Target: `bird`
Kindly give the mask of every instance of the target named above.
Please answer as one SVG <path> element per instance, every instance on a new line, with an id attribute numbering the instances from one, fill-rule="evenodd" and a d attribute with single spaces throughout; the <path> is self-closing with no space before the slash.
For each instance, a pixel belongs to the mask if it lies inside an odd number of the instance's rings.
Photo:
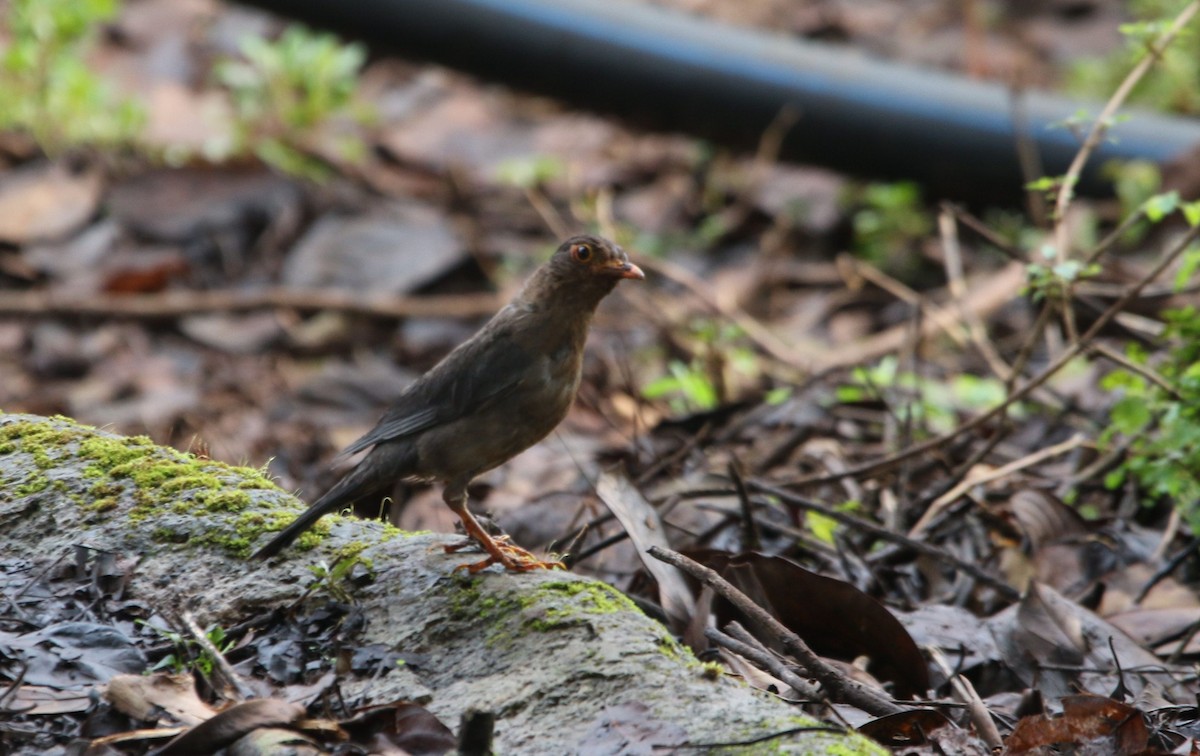
<path id="1" fill-rule="evenodd" d="M 404 390 L 372 429 L 344 450 L 343 455 L 367 454 L 334 485 L 251 557 L 262 560 L 278 554 L 324 516 L 372 494 L 379 494 L 401 480 L 444 483 L 443 501 L 461 519 L 469 541 L 444 547 L 448 553 L 475 543 L 487 553 L 487 559 L 457 566 L 474 574 L 496 563 L 513 572 L 566 567 L 556 561 L 544 561 L 502 537 L 492 538 L 467 509 L 468 486 L 475 477 L 502 464 L 547 436 L 565 418 L 580 385 L 585 341 L 596 308 L 621 280 L 644 280 L 645 274 L 616 243 L 594 235 L 577 235 L 563 241 L 550 258 L 536 269 L 515 297 L 474 334 Z"/>

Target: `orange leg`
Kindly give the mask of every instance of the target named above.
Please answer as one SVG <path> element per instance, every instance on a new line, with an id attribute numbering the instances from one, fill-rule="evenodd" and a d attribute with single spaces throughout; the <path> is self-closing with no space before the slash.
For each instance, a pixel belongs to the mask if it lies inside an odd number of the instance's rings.
<path id="1" fill-rule="evenodd" d="M 459 565 L 456 570 L 464 569 L 473 574 L 478 572 L 494 564 L 499 564 L 509 571 L 524 572 L 540 569 L 566 569 L 565 565 L 558 561 L 542 561 L 530 552 L 514 544 L 507 543 L 507 535 L 496 538 L 491 537 L 466 508 L 466 495 L 451 501 L 448 490 L 444 498 L 462 521 L 468 537 L 484 549 L 490 555 L 485 559 L 478 562 Z M 471 544 L 467 542 L 445 547 L 446 553 L 453 553 Z"/>

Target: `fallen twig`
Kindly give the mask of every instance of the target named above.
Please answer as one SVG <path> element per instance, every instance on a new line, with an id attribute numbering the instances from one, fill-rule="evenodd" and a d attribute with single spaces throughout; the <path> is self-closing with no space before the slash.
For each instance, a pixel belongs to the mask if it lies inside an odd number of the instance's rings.
<path id="1" fill-rule="evenodd" d="M 1078 434 L 1063 442 L 1041 449 L 1026 456 L 983 474 L 973 475 L 968 474 L 965 479 L 933 501 L 929 507 L 909 531 L 909 537 L 919 538 L 927 529 L 931 523 L 944 508 L 962 496 L 973 487 L 1001 479 L 1021 470 L 1040 463 L 1050 458 L 1072 451 L 1085 443 L 1087 439 Z"/>
<path id="2" fill-rule="evenodd" d="M 411 297 L 388 294 L 366 294 L 346 290 L 269 287 L 260 289 L 234 290 L 171 290 L 158 293 L 133 295 L 96 294 L 88 296 L 67 296 L 47 291 L 6 292 L 0 295 L 0 316 L 44 317 L 49 316 L 87 316 L 146 319 L 171 319 L 188 315 L 275 309 L 290 309 L 302 311 L 332 310 L 380 318 L 435 317 L 469 318 L 491 315 L 502 306 L 501 298 L 491 293 Z"/>
<path id="3" fill-rule="evenodd" d="M 790 669 L 784 661 L 773 655 L 766 649 L 735 638 L 715 628 L 707 628 L 704 636 L 717 645 L 743 657 L 768 672 L 776 678 L 792 688 L 802 698 L 813 701 L 821 701 L 825 699 L 819 690 Z"/>
<path id="4" fill-rule="evenodd" d="M 245 683 L 225 658 L 223 654 L 211 641 L 205 632 L 198 624 L 190 611 L 184 611 L 181 617 L 183 623 L 195 641 L 212 659 L 215 671 L 219 672 L 233 691 L 233 696 L 226 692 L 226 697 L 235 701 L 244 701 L 254 697 L 254 693 Z"/>
<path id="5" fill-rule="evenodd" d="M 714 571 L 676 552 L 653 545 L 648 551 L 651 556 L 681 569 L 729 601 L 765 632 L 771 635 L 771 640 L 780 644 L 796 658 L 801 667 L 818 681 L 831 700 L 855 706 L 875 716 L 883 716 L 904 711 L 902 707 L 860 683 L 847 678 L 812 651 L 804 641 Z"/>
<path id="6" fill-rule="evenodd" d="M 1003 748 L 1003 740 L 989 711 L 969 680 L 953 671 L 941 650 L 933 646 L 926 646 L 925 649 L 934 665 L 939 668 L 949 681 L 956 698 L 965 704 L 978 734 L 995 753 Z"/>
<path id="7" fill-rule="evenodd" d="M 954 430 L 873 461 L 849 468 L 835 475 L 825 474 L 790 482 L 790 486 L 799 487 L 818 482 L 827 482 L 849 476 L 856 477 L 875 474 L 889 469 L 910 458 L 925 454 L 969 432 L 981 427 L 1002 414 L 1012 405 L 1023 399 L 1055 375 L 1073 359 L 1083 353 L 1104 328 L 1151 282 L 1164 272 L 1200 235 L 1200 225 L 1190 229 L 1156 265 L 1099 316 L 1087 331 L 1060 353 L 1058 357 L 1038 374 L 1010 392 L 1008 396 L 989 410 L 965 422 Z"/>
<path id="8" fill-rule="evenodd" d="M 777 497 L 783 503 L 803 509 L 817 512 L 853 529 L 867 533 L 880 539 L 898 544 L 960 570 L 995 590 L 1007 599 L 1015 600 L 1020 597 L 1019 591 L 1000 579 L 988 573 L 974 563 L 961 559 L 945 550 L 924 542 L 890 530 L 880 525 L 821 503 L 804 498 L 778 487 L 756 480 L 749 480 L 746 485 L 755 492 Z"/>
<path id="9" fill-rule="evenodd" d="M 845 346 L 810 361 L 815 370 L 821 371 L 862 364 L 899 349 L 911 338 L 910 327 L 904 323 Z M 986 316 L 1011 301 L 1025 283 L 1026 275 L 1024 266 L 1018 263 L 1011 264 L 978 280 L 965 299 L 968 308 L 978 317 Z M 929 318 L 922 323 L 920 334 L 922 338 L 931 337 L 943 328 L 944 320 Z"/>

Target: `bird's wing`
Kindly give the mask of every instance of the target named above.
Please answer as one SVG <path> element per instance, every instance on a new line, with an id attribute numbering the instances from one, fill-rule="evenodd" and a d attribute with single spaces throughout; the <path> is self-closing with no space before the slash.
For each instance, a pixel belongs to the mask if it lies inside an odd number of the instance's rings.
<path id="1" fill-rule="evenodd" d="M 450 422 L 475 413 L 488 404 L 508 396 L 526 379 L 532 361 L 531 356 L 502 331 L 493 331 L 488 338 L 476 338 L 451 354 L 441 363 L 410 386 L 398 399 L 374 428 L 347 448 L 344 454 L 352 454 L 377 444 L 413 435 L 432 427 Z"/>

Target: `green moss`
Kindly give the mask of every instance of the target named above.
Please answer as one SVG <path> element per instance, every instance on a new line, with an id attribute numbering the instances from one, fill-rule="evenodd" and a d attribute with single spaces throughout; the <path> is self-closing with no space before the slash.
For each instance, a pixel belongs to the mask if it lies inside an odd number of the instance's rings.
<path id="1" fill-rule="evenodd" d="M 702 662 L 700 666 L 700 673 L 703 678 L 713 681 L 719 680 L 725 673 L 725 667 L 718 662 Z"/>
<path id="2" fill-rule="evenodd" d="M 106 479 L 93 484 L 88 490 L 88 495 L 96 497 L 115 497 L 120 495 L 125 490 L 124 486 Z"/>
<path id="3" fill-rule="evenodd" d="M 123 439 L 117 439 L 95 435 L 81 439 L 79 450 L 81 457 L 95 461 L 96 465 L 89 468 L 89 477 L 105 474 L 114 467 L 144 457 L 149 451 L 141 441 L 145 437 L 135 437 Z"/>
<path id="4" fill-rule="evenodd" d="M 35 474 L 27 477 L 24 482 L 15 487 L 13 494 L 19 498 L 33 495 L 46 490 L 50 485 L 50 481 L 46 476 L 39 474 Z"/>
<path id="5" fill-rule="evenodd" d="M 331 529 L 331 516 L 327 516 L 316 523 L 296 539 L 294 547 L 302 551 L 317 549 L 329 534 Z M 285 525 L 290 523 L 296 518 L 292 516 L 283 521 Z"/>
<path id="6" fill-rule="evenodd" d="M 628 611 L 640 612 L 636 605 L 625 595 L 610 585 L 596 581 L 558 581 L 545 583 L 537 587 L 531 595 L 530 602 L 538 600 L 539 594 L 562 595 L 577 597 L 581 610 L 594 614 L 609 614 Z"/>
<path id="7" fill-rule="evenodd" d="M 195 502 L 210 512 L 239 512 L 250 506 L 253 502 L 249 494 L 242 490 L 223 490 L 221 491 L 207 491 L 196 494 L 194 498 Z"/>
<path id="8" fill-rule="evenodd" d="M 482 625 L 486 630 L 486 643 L 490 648 L 509 642 L 515 631 L 515 623 L 509 621 L 521 612 L 524 602 L 521 598 L 508 595 L 485 594 L 481 589 L 483 577 L 470 575 L 462 571 L 453 572 L 451 583 L 453 593 L 449 598 L 449 614 L 451 619 L 457 622 Z"/>
<path id="9" fill-rule="evenodd" d="M 411 537 L 421 535 L 433 534 L 428 530 L 416 531 L 407 531 L 397 527 L 389 522 L 384 522 L 382 535 L 379 542 L 386 542 L 398 537 Z"/>
<path id="10" fill-rule="evenodd" d="M 81 504 L 81 508 L 87 511 L 98 513 L 102 513 L 114 510 L 119 506 L 118 500 L 113 497 L 105 497 L 94 499 L 89 503 Z"/>
<path id="11" fill-rule="evenodd" d="M 4 454 L 19 451 L 30 455 L 38 469 L 49 469 L 55 466 L 55 456 L 50 453 L 52 448 L 63 446 L 77 440 L 78 434 L 69 430 L 54 427 L 47 424 L 30 421 L 23 421 L 0 426 L 0 442 L 3 446 Z"/>
<path id="12" fill-rule="evenodd" d="M 65 418 L 54 418 L 52 424 L 41 420 L 26 420 L 0 425 L 0 453 L 28 453 L 34 466 L 42 470 L 57 467 L 60 459 L 73 458 L 83 463 L 71 486 L 63 482 L 61 490 L 87 512 L 107 516 L 124 516 L 130 524 L 146 522 L 157 526 L 150 534 L 156 540 L 174 543 L 188 541 L 198 545 L 213 545 L 235 554 L 245 554 L 264 532 L 278 531 L 295 519 L 297 508 L 281 496 L 263 496 L 254 492 L 280 490 L 263 469 L 235 467 L 155 445 L 147 436 L 127 438 L 109 436 Z M 44 490 L 50 484 L 38 477 L 11 483 L 0 490 L 0 497 L 23 496 Z M 194 512 L 211 517 L 175 532 L 155 520 L 166 511 L 182 515 Z M 332 518 L 325 518 L 298 540 L 300 548 L 314 548 L 329 534 Z M 387 526 L 382 540 L 392 539 L 404 532 Z M 352 548 L 365 549 L 369 542 Z"/>
<path id="13" fill-rule="evenodd" d="M 671 660 L 678 661 L 683 658 L 684 647 L 679 644 L 673 637 L 664 633 L 657 638 L 656 644 L 662 654 Z"/>
<path id="14" fill-rule="evenodd" d="M 372 544 L 360 541 L 353 541 L 346 544 L 337 550 L 332 558 L 335 565 L 349 560 L 356 564 L 360 564 L 369 571 L 373 571 L 373 561 L 362 557 L 361 553 Z"/>
<path id="15" fill-rule="evenodd" d="M 195 474 L 186 474 L 163 482 L 159 487 L 163 494 L 170 494 L 197 489 L 217 489 L 221 487 L 221 482 L 216 476 L 205 474 L 201 475 Z"/>
<path id="16" fill-rule="evenodd" d="M 278 488 L 273 482 L 264 478 L 256 478 L 239 481 L 237 488 L 245 490 L 274 490 Z"/>
<path id="17" fill-rule="evenodd" d="M 159 526 L 151 530 L 151 538 L 156 541 L 171 543 L 185 543 L 188 539 L 186 535 L 166 527 Z"/>
<path id="18" fill-rule="evenodd" d="M 608 584 L 588 581 L 556 581 L 539 585 L 530 593 L 520 599 L 524 608 L 538 608 L 538 614 L 527 622 L 529 627 L 540 632 L 577 624 L 589 615 L 601 615 L 629 611 L 640 611 L 626 596 Z"/>

